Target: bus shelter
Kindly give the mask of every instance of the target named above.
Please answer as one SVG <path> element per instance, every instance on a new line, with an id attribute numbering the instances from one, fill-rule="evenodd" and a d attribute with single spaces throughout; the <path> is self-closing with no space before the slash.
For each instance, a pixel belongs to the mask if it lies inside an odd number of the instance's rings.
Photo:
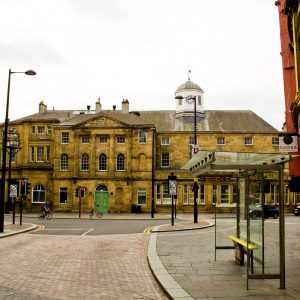
<path id="1" fill-rule="evenodd" d="M 228 227 L 228 218 L 225 220 L 217 216 L 218 202 L 213 203 L 215 212 L 215 260 L 217 256 L 217 250 L 228 249 L 235 249 L 235 259 L 238 264 L 244 265 L 244 257 L 246 254 L 246 282 L 247 290 L 249 287 L 249 280 L 279 279 L 281 289 L 285 289 L 285 231 L 284 208 L 284 179 L 283 175 L 284 167 L 284 163 L 288 162 L 292 157 L 288 155 L 253 153 L 200 151 L 190 159 L 183 169 L 189 169 L 191 176 L 195 178 L 207 176 L 217 175 L 230 177 L 235 183 L 237 187 L 236 208 L 236 219 L 232 225 Z M 270 176 L 278 182 L 278 206 L 269 220 L 267 213 L 266 195 L 269 191 L 268 179 Z M 270 205 L 270 208 L 276 208 Z"/>

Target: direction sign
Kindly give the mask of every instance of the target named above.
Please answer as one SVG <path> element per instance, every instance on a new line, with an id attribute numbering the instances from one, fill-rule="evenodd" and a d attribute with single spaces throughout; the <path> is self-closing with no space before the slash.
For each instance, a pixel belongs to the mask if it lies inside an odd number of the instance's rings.
<path id="1" fill-rule="evenodd" d="M 10 187 L 10 197 L 17 197 L 18 195 L 18 188 L 17 184 L 11 184 Z"/>

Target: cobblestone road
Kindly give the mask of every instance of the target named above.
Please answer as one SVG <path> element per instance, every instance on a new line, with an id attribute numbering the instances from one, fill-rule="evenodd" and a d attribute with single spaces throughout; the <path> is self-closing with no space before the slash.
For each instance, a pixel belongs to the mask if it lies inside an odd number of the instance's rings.
<path id="1" fill-rule="evenodd" d="M 139 234 L 104 236 L 48 236 L 25 234 L 16 235 L 1 240 L 0 247 L 0 263 L 1 267 L 0 286 L 0 299 L 28 299 L 32 300 L 39 299 L 123 299 L 167 299 L 156 282 L 149 269 L 146 257 L 147 246 L 149 238 L 149 234 Z"/>

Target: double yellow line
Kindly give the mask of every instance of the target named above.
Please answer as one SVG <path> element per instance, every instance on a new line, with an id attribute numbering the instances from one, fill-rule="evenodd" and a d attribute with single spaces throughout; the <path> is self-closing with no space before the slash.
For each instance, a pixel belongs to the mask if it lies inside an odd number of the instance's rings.
<path id="1" fill-rule="evenodd" d="M 154 227 L 148 227 L 144 229 L 143 233 L 151 233 L 151 232 L 153 228 Z"/>

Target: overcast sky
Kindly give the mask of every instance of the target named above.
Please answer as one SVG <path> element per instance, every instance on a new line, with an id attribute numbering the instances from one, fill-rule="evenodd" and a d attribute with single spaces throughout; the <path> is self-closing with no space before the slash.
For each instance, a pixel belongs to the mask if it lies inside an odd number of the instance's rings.
<path id="1" fill-rule="evenodd" d="M 120 110 L 122 98 L 130 101 L 130 110 L 175 110 L 174 93 L 178 86 L 187 80 L 188 68 L 192 71 L 191 80 L 199 85 L 204 91 L 205 110 L 240 109 L 252 110 L 276 128 L 280 130 L 284 121 L 284 104 L 280 49 L 278 12 L 273 0 L 98 0 L 0 0 L 0 121 L 4 122 L 7 91 L 8 70 L 17 71 L 36 70 L 37 76 L 28 76 L 21 74 L 13 74 L 11 80 L 10 108 L 9 116 L 11 120 L 38 112 L 38 105 L 41 100 L 51 109 L 85 109 L 88 104 L 93 110 L 96 102 L 100 96 L 103 109 L 111 109 L 113 104 Z"/>

